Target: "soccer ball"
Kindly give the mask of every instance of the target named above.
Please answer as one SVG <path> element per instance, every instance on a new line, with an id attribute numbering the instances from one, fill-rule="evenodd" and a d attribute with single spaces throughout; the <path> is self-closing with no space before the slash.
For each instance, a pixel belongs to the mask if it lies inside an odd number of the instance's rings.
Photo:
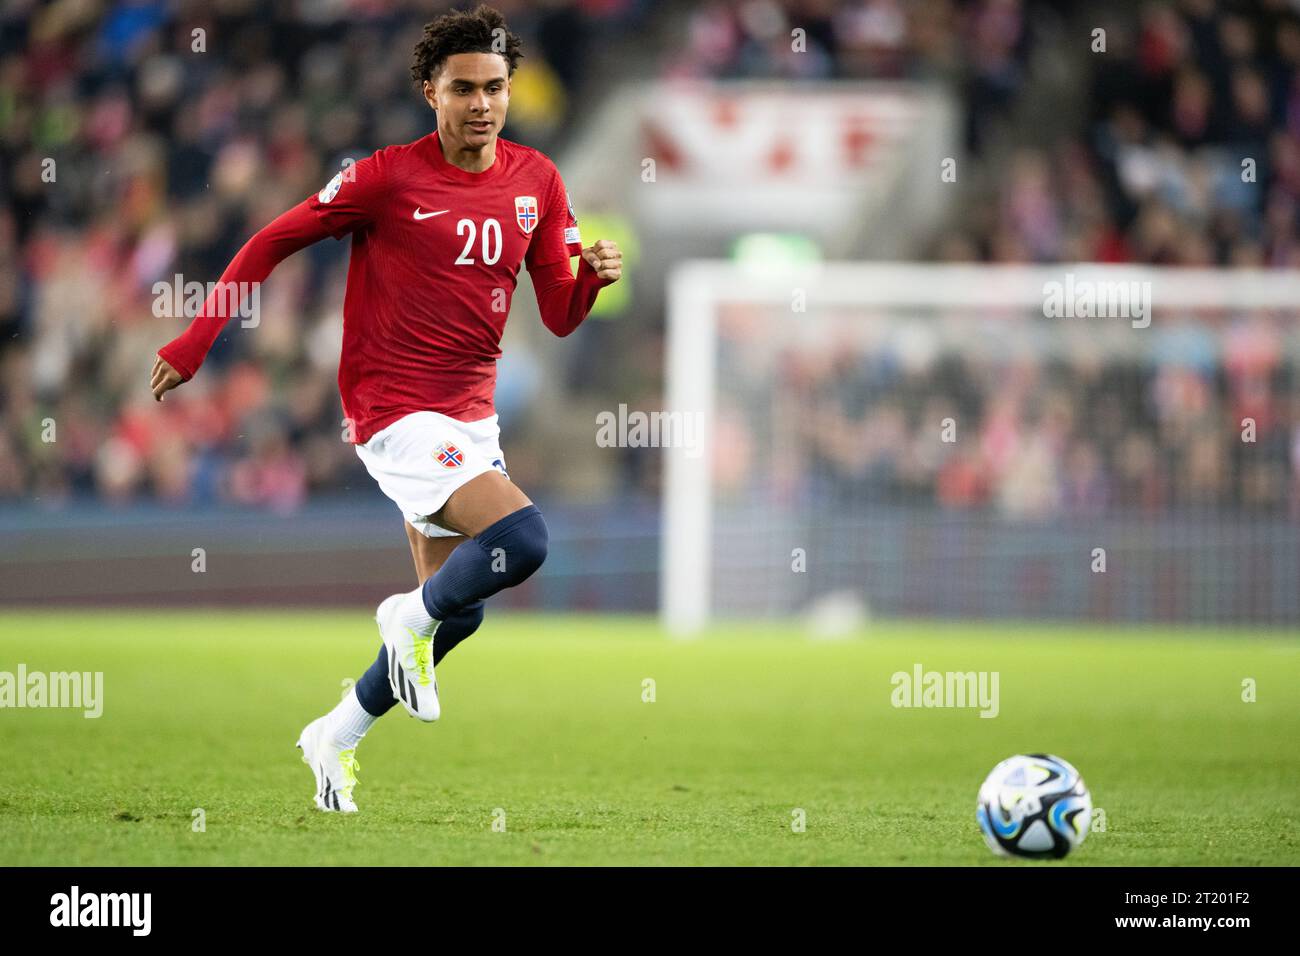
<path id="1" fill-rule="evenodd" d="M 1046 754 L 1016 755 L 999 763 L 989 775 L 980 789 L 977 805 L 977 820 L 988 846 L 998 855 L 1034 858 L 1062 858 L 1085 840 L 1090 827 L 1092 808 L 1090 793 L 1076 769 L 1062 758 Z"/>

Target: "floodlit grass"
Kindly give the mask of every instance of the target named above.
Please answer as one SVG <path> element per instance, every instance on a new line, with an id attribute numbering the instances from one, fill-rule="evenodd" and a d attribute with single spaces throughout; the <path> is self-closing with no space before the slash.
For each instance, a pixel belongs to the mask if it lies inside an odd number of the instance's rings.
<path id="1" fill-rule="evenodd" d="M 323 814 L 312 807 L 313 778 L 294 746 L 299 729 L 333 704 L 373 658 L 379 642 L 369 612 L 0 612 L 0 671 L 103 671 L 104 711 L 98 720 L 70 710 L 0 709 L 0 865 L 439 864 L 1239 865 L 1300 863 L 1295 796 L 1300 790 L 1300 642 L 1287 635 L 1083 627 L 886 623 L 843 641 L 815 641 L 779 624 L 731 625 L 696 641 L 675 643 L 642 618 L 494 616 L 438 668 L 444 718 L 427 726 L 394 709 L 359 747 L 358 815 Z M 1079 767 L 1107 824 L 1064 863 L 1007 862 L 988 853 L 974 820 L 975 791 L 993 765 L 1011 753 L 1058 753 Z M 986 720 L 975 710 L 892 707 L 890 675 L 919 663 L 927 670 L 999 671 L 999 714 Z M 1245 678 L 1257 681 L 1257 702 L 1241 700 Z M 791 828 L 801 809 L 807 830 Z M 194 832 L 199 809 L 207 829 Z"/>

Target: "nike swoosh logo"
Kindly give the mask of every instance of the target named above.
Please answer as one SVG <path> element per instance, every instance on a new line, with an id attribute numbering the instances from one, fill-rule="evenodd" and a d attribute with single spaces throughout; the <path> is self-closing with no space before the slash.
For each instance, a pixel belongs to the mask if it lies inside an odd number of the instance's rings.
<path id="1" fill-rule="evenodd" d="M 419 207 L 417 207 L 413 214 L 414 219 L 419 220 L 423 220 L 443 214 L 450 210 L 444 210 L 422 214 Z"/>

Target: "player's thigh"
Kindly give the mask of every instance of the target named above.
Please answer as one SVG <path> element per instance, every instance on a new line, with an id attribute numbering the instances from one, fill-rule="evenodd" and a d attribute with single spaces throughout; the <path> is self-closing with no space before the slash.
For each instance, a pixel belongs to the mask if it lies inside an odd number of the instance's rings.
<path id="1" fill-rule="evenodd" d="M 498 471 L 494 470 L 479 475 L 455 490 L 442 509 L 432 518 L 437 525 L 462 535 L 475 536 L 500 519 L 531 504 L 530 499 L 512 482 Z"/>
<path id="2" fill-rule="evenodd" d="M 408 522 L 404 523 L 418 579 L 421 583 L 438 571 L 454 549 L 467 539 L 460 535 L 451 536 L 429 537 L 421 533 Z"/>

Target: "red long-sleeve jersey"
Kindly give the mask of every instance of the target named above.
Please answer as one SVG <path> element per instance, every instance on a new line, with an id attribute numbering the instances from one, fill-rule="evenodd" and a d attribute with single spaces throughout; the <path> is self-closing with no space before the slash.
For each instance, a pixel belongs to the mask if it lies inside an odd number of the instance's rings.
<path id="1" fill-rule="evenodd" d="M 158 352 L 186 381 L 194 375 L 234 310 L 226 290 L 247 289 L 242 283 L 262 282 L 286 256 L 326 237 L 353 236 L 344 307 L 344 332 L 338 381 L 345 416 L 353 422 L 353 439 L 359 443 L 406 414 L 430 409 L 467 422 L 491 416 L 501 339 L 521 263 L 527 264 L 544 324 L 558 336 L 568 335 L 585 319 L 601 287 L 608 284 L 582 259 L 575 278 L 569 260 L 582 250 L 576 218 L 556 166 L 537 150 L 498 137 L 494 163 L 482 173 L 468 172 L 445 161 L 436 131 L 412 143 L 384 148 L 343 171 L 318 193 L 279 216 L 249 240 L 222 274 L 220 283 L 186 331 Z"/>

